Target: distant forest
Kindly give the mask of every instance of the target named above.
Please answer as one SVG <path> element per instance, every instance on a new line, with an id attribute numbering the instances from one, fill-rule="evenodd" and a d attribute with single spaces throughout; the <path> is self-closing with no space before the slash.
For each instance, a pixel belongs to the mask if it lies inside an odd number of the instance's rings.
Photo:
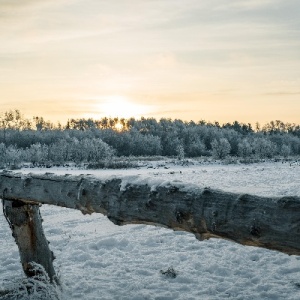
<path id="1" fill-rule="evenodd" d="M 287 123 L 278 120 L 270 122 L 262 126 L 257 123 L 254 129 L 250 123 L 246 124 L 236 121 L 222 125 L 217 122 L 212 123 L 202 120 L 198 122 L 191 121 L 187 122 L 177 119 L 162 118 L 158 121 L 154 118 L 129 119 L 109 118 L 103 118 L 98 120 L 88 119 L 70 119 L 65 125 L 48 122 L 42 117 L 34 117 L 30 120 L 23 117 L 19 110 L 11 110 L 0 114 L 0 167 L 11 167 L 26 162 L 36 165 L 49 165 L 73 162 L 77 164 L 88 163 L 97 163 L 101 161 L 110 161 L 119 156 L 127 157 L 134 156 L 162 156 L 175 157 L 179 159 L 208 156 L 218 159 L 235 157 L 245 161 L 253 159 L 259 159 L 281 157 L 300 156 L 300 125 Z"/>

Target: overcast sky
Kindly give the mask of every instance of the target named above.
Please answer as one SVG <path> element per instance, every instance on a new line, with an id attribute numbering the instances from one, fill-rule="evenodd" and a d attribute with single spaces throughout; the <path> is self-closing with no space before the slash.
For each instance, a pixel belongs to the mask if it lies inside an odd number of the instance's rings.
<path id="1" fill-rule="evenodd" d="M 243 122 L 266 122 L 277 119 L 287 122 L 300 123 L 300 0 L 294 0 L 110 0 L 0 0 L 0 112 L 17 107 L 27 116 L 40 115 L 53 121 L 82 117 L 101 117 L 105 115 L 165 117 L 225 122 L 237 120 Z"/>

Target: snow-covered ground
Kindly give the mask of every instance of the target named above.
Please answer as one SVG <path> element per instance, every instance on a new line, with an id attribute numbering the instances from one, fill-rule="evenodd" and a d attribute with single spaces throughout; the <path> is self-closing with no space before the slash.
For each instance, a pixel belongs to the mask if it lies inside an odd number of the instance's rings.
<path id="1" fill-rule="evenodd" d="M 114 226 L 106 217 L 99 214 L 84 216 L 78 211 L 43 205 L 41 210 L 44 221 L 45 233 L 56 256 L 55 265 L 63 285 L 62 299 L 126 299 L 131 300 L 154 299 L 158 300 L 189 299 L 274 299 L 296 300 L 300 298 L 300 258 L 269 250 L 243 246 L 223 240 L 212 240 L 200 242 L 191 234 L 145 225 L 127 225 L 123 227 Z M 174 165 L 170 163 L 152 162 L 150 166 L 127 170 L 99 170 L 51 169 L 46 171 L 61 174 L 92 174 L 96 176 L 133 175 L 156 178 L 165 181 L 180 181 L 233 192 L 240 192 L 268 196 L 300 196 L 300 165 L 296 163 L 261 163 L 249 165 L 195 164 L 187 166 Z M 0 250 L 1 254 L 0 265 L 0 290 L 9 289 L 21 282 L 24 277 L 19 260 L 18 251 L 5 218 L 0 214 Z M 161 273 L 172 267 L 178 276 L 174 278 Z M 21 172 L 45 173 L 46 169 L 25 169 Z"/>

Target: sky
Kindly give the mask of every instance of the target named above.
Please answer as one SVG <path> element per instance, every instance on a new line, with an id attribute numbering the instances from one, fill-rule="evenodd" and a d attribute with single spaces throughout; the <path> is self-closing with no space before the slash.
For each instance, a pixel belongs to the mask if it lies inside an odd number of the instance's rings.
<path id="1" fill-rule="evenodd" d="M 0 112 L 18 108 L 26 117 L 41 116 L 48 120 L 65 122 L 69 118 L 133 117 L 178 118 L 185 120 L 231 122 L 235 120 L 247 123 L 265 123 L 271 120 L 300 123 L 300 0 L 110 0 L 0 0 Z"/>

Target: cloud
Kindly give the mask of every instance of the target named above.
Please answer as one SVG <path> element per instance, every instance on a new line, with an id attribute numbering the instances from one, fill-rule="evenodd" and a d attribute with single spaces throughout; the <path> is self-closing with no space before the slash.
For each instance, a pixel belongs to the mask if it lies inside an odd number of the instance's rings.
<path id="1" fill-rule="evenodd" d="M 300 92 L 296 92 L 284 91 L 280 91 L 276 92 L 272 92 L 262 94 L 264 95 L 269 96 L 287 96 L 300 95 Z"/>
<path id="2" fill-rule="evenodd" d="M 39 3 L 41 1 L 35 0 L 21 0 L 23 1 L 15 0 L 0 0 L 0 8 L 1 10 L 8 9 L 16 9 L 25 7 L 29 5 L 34 5 Z"/>
<path id="3" fill-rule="evenodd" d="M 178 62 L 176 57 L 173 53 L 167 52 L 169 53 L 160 53 L 152 56 L 147 57 L 147 58 L 144 62 L 144 64 L 147 68 L 152 69 L 158 69 L 156 68 L 163 69 L 168 69 L 176 67 L 178 64 Z"/>
<path id="4" fill-rule="evenodd" d="M 174 109 L 187 115 L 186 106 L 197 107 L 197 101 L 216 103 L 221 99 L 225 103 L 256 96 L 264 101 L 274 95 L 292 97 L 298 94 L 298 82 L 292 85 L 285 82 L 294 82 L 300 75 L 299 46 L 300 24 L 297 15 L 300 8 L 299 1 L 259 0 L 213 0 L 209 1 L 139 0 L 124 1 L 120 0 L 109 1 L 101 0 L 43 0 L 0 0 L 0 67 L 3 71 L 0 75 L 0 99 L 9 99 L 14 103 L 38 99 L 58 99 L 47 104 L 47 109 L 55 110 L 55 102 L 64 99 L 73 99 L 74 105 L 79 107 L 83 99 L 98 98 L 108 94 L 126 96 L 136 99 L 141 103 L 166 104 L 161 110 L 166 114 Z M 221 92 L 235 89 L 235 92 Z M 276 92 L 263 94 L 267 91 Z"/>
<path id="5" fill-rule="evenodd" d="M 279 0 L 250 0 L 252 1 L 246 0 L 233 0 L 229 1 L 226 1 L 226 5 L 220 1 L 216 1 L 221 3 L 216 5 L 216 9 L 219 10 L 233 10 L 231 9 L 240 10 L 255 10 L 263 8 L 272 5 L 270 6 L 275 5 L 281 1 Z"/>

